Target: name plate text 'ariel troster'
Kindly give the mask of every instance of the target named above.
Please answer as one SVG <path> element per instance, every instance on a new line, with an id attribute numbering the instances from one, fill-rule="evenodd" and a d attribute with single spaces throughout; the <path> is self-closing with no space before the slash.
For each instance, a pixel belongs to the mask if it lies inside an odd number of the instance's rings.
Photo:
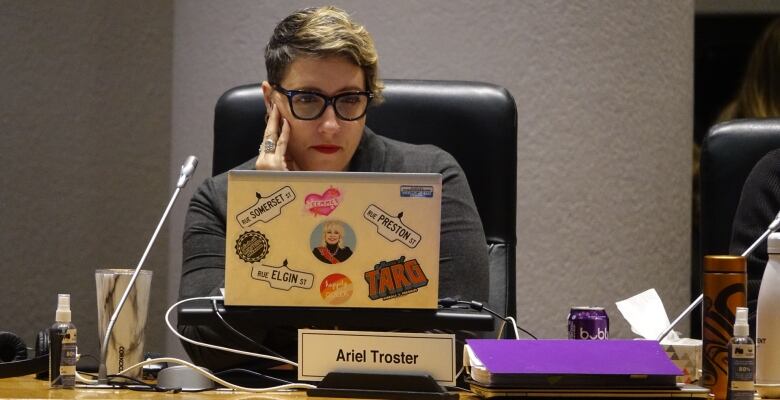
<path id="1" fill-rule="evenodd" d="M 456 376 L 455 345 L 455 334 L 408 333 L 322 330 L 298 329 L 298 351 L 299 357 L 298 380 L 321 381 L 329 372 L 338 372 L 431 375 L 440 385 L 451 386 L 455 385 Z"/>

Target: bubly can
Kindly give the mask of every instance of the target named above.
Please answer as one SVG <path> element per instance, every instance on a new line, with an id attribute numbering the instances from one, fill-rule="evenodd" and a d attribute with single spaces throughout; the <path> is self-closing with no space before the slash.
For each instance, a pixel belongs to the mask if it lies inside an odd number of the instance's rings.
<path id="1" fill-rule="evenodd" d="M 572 307 L 568 317 L 568 333 L 569 339 L 600 340 L 604 340 L 608 339 L 609 325 L 609 319 L 604 308 L 600 307 Z"/>

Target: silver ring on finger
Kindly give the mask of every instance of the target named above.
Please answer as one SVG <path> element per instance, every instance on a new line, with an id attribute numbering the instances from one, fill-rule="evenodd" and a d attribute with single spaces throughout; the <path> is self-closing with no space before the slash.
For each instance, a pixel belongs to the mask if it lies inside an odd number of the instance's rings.
<path id="1" fill-rule="evenodd" d="M 276 149 L 276 144 L 273 140 L 269 138 L 270 139 L 265 139 L 262 144 L 262 148 L 263 152 L 268 153 L 274 153 Z"/>

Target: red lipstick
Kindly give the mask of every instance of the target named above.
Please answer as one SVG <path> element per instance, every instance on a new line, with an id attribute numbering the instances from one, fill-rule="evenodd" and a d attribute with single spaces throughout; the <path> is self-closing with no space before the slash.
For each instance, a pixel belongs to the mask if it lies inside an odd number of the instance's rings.
<path id="1" fill-rule="evenodd" d="M 331 154 L 337 152 L 340 148 L 339 146 L 333 145 L 324 144 L 322 145 L 318 145 L 311 147 L 315 150 L 319 152 L 327 154 Z"/>

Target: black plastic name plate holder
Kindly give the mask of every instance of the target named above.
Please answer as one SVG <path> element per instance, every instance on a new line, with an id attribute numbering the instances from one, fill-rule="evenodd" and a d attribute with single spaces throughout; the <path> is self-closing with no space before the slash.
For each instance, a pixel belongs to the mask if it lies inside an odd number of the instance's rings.
<path id="1" fill-rule="evenodd" d="M 354 398 L 387 399 L 438 400 L 453 400 L 459 397 L 458 393 L 447 391 L 442 387 L 429 375 L 391 374 L 379 374 L 332 372 L 326 375 L 316 389 L 307 389 L 307 395 L 311 397 L 331 397 Z"/>

